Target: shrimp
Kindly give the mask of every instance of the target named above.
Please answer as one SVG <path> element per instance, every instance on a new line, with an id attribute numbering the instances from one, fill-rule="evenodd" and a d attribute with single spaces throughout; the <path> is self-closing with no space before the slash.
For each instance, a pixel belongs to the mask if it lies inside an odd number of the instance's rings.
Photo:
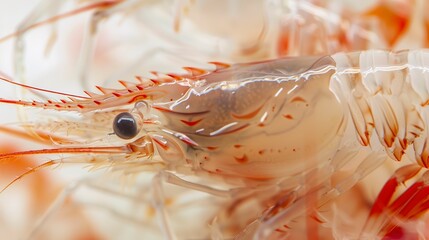
<path id="1" fill-rule="evenodd" d="M 422 230 L 409 222 L 423 221 L 427 207 L 426 193 L 427 145 L 426 108 L 429 94 L 425 82 L 427 50 L 392 52 L 371 50 L 352 53 L 340 53 L 330 56 L 300 57 L 231 65 L 215 62 L 216 69 L 210 71 L 186 66 L 187 74 L 169 74 L 152 79 L 139 79 L 135 82 L 119 81 L 125 89 L 108 89 L 99 87 L 100 93 L 86 92 L 88 97 L 56 93 L 71 98 L 58 101 L 50 100 L 46 102 L 0 99 L 1 103 L 58 111 L 78 112 L 82 116 L 74 122 L 53 123 L 56 135 L 49 135 L 60 147 L 1 154 L 0 161 L 9 161 L 18 156 L 41 154 L 66 154 L 71 156 L 49 161 L 27 171 L 10 184 L 42 168 L 62 163 L 81 162 L 127 174 L 138 174 L 145 171 L 155 172 L 152 201 L 163 226 L 165 237 L 175 238 L 165 207 L 163 184 L 165 182 L 230 200 L 211 219 L 215 236 L 259 239 L 317 235 L 318 228 L 329 228 L 332 232 L 323 234 L 324 239 L 339 236 L 351 238 L 367 237 L 386 238 L 399 233 L 409 236 L 426 235 Z M 338 227 L 338 215 L 331 209 L 341 205 L 341 197 L 354 192 L 353 188 L 384 164 L 386 159 L 406 162 L 397 164 L 395 173 L 386 183 L 377 197 L 359 196 L 365 201 L 371 202 L 372 208 L 364 207 L 363 211 L 368 213 L 367 218 L 351 232 Z M 50 124 L 27 123 L 40 135 L 47 134 Z M 406 181 L 415 181 L 410 187 L 398 195 L 399 184 Z M 6 82 L 41 91 L 48 91 L 17 83 L 2 77 Z M 353 218 L 344 211 L 341 218 Z M 341 175 L 348 169 L 352 169 L 351 173 Z"/>

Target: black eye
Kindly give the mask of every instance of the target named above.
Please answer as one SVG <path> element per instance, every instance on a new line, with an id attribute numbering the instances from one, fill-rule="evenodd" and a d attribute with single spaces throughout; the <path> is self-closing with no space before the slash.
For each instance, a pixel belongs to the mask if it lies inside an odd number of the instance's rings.
<path id="1" fill-rule="evenodd" d="M 124 139 L 130 139 L 134 137 L 138 134 L 138 128 L 137 123 L 135 119 L 131 114 L 127 112 L 125 112 L 118 114 L 115 118 L 113 124 L 113 129 L 116 135 L 121 138 Z"/>

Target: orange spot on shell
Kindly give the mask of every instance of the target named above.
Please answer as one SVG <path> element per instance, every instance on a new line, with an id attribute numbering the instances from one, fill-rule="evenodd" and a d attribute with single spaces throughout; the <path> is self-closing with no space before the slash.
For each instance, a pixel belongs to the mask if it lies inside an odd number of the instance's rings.
<path id="1" fill-rule="evenodd" d="M 253 111 L 249 113 L 241 115 L 231 114 L 234 118 L 241 119 L 250 119 L 256 116 L 262 108 L 262 106 L 260 106 L 260 107 Z"/>
<path id="2" fill-rule="evenodd" d="M 187 125 L 191 127 L 194 126 L 203 120 L 204 119 L 200 119 L 198 120 L 193 121 L 179 120 L 182 122 Z"/>
<path id="3" fill-rule="evenodd" d="M 294 97 L 293 100 L 292 98 L 290 102 L 304 102 L 305 104 L 306 100 L 305 99 L 299 96 Z"/>
<path id="4" fill-rule="evenodd" d="M 289 114 L 285 115 L 282 116 L 285 117 L 287 119 L 293 119 L 293 116 Z"/>
<path id="5" fill-rule="evenodd" d="M 215 150 L 219 147 L 208 146 L 207 149 L 210 150 Z"/>
<path id="6" fill-rule="evenodd" d="M 233 146 L 236 148 L 239 148 L 243 146 L 239 144 L 237 144 Z"/>
<path id="7" fill-rule="evenodd" d="M 127 102 L 130 103 L 136 102 L 140 100 L 144 100 L 147 99 L 147 95 L 145 94 L 140 94 L 142 95 L 138 95 L 133 98 Z"/>
<path id="8" fill-rule="evenodd" d="M 244 163 L 248 162 L 248 158 L 245 154 L 241 157 L 234 157 L 235 160 L 240 163 Z"/>

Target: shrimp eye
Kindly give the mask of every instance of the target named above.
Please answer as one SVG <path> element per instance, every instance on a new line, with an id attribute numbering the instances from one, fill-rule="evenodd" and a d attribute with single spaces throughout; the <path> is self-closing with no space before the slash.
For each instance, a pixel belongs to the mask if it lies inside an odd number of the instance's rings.
<path id="1" fill-rule="evenodd" d="M 127 112 L 125 112 L 118 114 L 115 118 L 113 124 L 113 129 L 116 135 L 119 137 L 123 139 L 130 139 L 134 137 L 138 134 L 138 129 L 137 122 L 133 116 L 133 115 Z"/>

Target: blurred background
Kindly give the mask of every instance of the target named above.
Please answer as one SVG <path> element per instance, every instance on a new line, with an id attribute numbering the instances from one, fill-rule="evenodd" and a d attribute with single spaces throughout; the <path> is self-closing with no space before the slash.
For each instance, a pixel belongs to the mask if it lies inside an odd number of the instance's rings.
<path id="1" fill-rule="evenodd" d="M 231 63 L 255 61 L 290 56 L 330 54 L 341 51 L 355 51 L 369 49 L 387 49 L 394 50 L 428 47 L 428 4 L 423 0 L 312 1 L 278 0 L 194 0 L 61 1 L 53 0 L 30 1 L 20 0 L 12 1 L 0 0 L 0 39 L 18 31 L 19 34 L 0 42 L 0 72 L 16 81 L 41 88 L 81 95 L 83 90 L 95 91 L 96 85 L 114 88 L 121 88 L 115 80 L 131 80 L 136 76 L 150 77 L 150 71 L 182 73 L 181 67 L 188 66 L 213 69 L 207 62 L 216 61 Z M 143 194 L 150 183 L 150 176 L 141 175 L 138 180 L 127 184 L 117 176 L 113 176 L 106 171 L 90 171 L 82 165 L 65 165 L 41 170 L 20 180 L 0 194 L 0 239 L 24 239 L 57 196 L 65 189 L 71 189 L 85 179 L 101 179 L 90 183 L 95 186 L 86 186 L 72 192 L 32 236 L 36 239 L 135 239 L 139 236 L 162 237 L 158 228 L 148 194 Z M 169 186 L 171 197 L 175 202 L 170 208 L 176 210 L 176 222 L 185 217 L 196 216 L 207 219 L 192 226 L 176 225 L 179 235 L 194 239 L 208 238 L 207 230 L 199 232 L 194 230 L 199 227 L 206 229 L 212 215 L 203 207 L 208 203 L 215 205 L 220 203 L 206 195 Z M 25 109 L 3 103 L 0 107 L 0 122 L 4 127 L 23 122 L 51 120 L 64 113 L 34 109 Z M 48 159 L 29 156 L 12 162 L 2 163 L 0 174 L 0 187 L 5 186 L 17 176 Z M 44 148 L 20 136 L 14 136 L 2 130 L 0 137 L 0 152 L 9 152 Z M 33 100 L 58 97 L 28 91 L 4 82 L 0 82 L 0 98 Z M 33 26 L 55 16 L 65 16 L 60 19 Z M 392 173 L 390 169 L 382 173 L 387 177 Z M 78 9 L 75 13 L 67 16 L 61 15 Z"/>

